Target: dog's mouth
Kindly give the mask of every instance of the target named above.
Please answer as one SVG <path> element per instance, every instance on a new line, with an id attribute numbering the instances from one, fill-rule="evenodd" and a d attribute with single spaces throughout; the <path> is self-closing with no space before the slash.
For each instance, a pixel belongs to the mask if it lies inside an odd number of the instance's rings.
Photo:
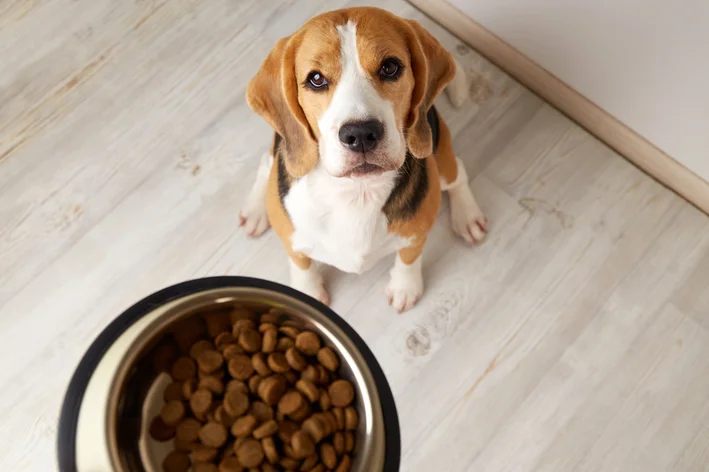
<path id="1" fill-rule="evenodd" d="M 372 176 L 376 176 L 380 175 L 388 170 L 381 166 L 366 162 L 354 168 L 349 171 L 345 176 L 352 178 L 359 178 Z"/>

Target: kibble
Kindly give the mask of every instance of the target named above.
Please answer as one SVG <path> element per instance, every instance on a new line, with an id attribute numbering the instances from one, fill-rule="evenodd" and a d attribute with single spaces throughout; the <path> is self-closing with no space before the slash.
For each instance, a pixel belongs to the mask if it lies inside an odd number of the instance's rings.
<path id="1" fill-rule="evenodd" d="M 249 309 L 237 307 L 230 312 L 226 310 L 204 314 L 202 319 L 182 321 L 169 338 L 159 344 L 152 360 L 155 371 L 169 371 L 173 380 L 163 391 L 164 406 L 150 424 L 149 433 L 157 441 L 173 440 L 174 449 L 163 462 L 163 472 L 234 472 L 248 469 L 269 472 L 288 470 L 346 472 L 350 470 L 359 418 L 356 406 L 354 384 L 339 377 L 340 359 L 333 349 L 324 345 L 316 333 L 302 329 L 289 322 L 282 324 L 283 312 L 274 311 L 261 315 L 260 319 Z"/>

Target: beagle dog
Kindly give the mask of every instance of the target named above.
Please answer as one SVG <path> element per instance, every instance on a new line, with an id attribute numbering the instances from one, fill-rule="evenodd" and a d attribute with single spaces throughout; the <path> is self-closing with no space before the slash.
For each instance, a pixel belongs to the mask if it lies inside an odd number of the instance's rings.
<path id="1" fill-rule="evenodd" d="M 278 41 L 247 88 L 246 96 L 249 106 L 276 130 L 269 155 L 264 156 L 246 204 L 240 215 L 240 224 L 250 236 L 258 236 L 271 225 L 281 240 L 290 259 L 291 286 L 325 303 L 330 302 L 318 263 L 326 264 L 346 272 L 363 273 L 385 256 L 397 253 L 386 292 L 391 305 L 400 312 L 411 308 L 423 294 L 422 250 L 439 211 L 442 190 L 448 191 L 454 231 L 471 245 L 484 239 L 488 224 L 472 194 L 462 162 L 454 156 L 449 129 L 433 105 L 435 100 L 447 85 L 452 102 L 463 102 L 467 93 L 466 77 L 449 52 L 416 21 L 403 19 L 379 8 L 365 7 L 332 11 L 313 18 L 292 35 Z"/>

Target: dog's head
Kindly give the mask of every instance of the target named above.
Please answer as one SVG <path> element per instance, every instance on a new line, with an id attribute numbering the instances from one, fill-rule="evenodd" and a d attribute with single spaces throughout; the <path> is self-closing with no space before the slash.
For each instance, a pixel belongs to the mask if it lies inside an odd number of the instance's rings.
<path id="1" fill-rule="evenodd" d="M 455 63 L 451 55 L 418 22 L 403 19 L 379 8 L 354 8 L 326 13 L 310 20 L 294 34 L 278 42 L 248 86 L 247 100 L 252 109 L 264 118 L 284 139 L 287 171 L 296 178 L 305 175 L 320 161 L 328 173 L 336 177 L 363 177 L 397 169 L 404 163 L 407 147 L 415 157 L 424 158 L 432 154 L 432 138 L 426 115 L 436 98 L 455 74 Z"/>

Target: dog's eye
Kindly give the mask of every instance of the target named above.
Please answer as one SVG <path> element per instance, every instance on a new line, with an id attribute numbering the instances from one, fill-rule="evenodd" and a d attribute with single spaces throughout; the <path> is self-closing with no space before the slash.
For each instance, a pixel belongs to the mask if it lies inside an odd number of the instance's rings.
<path id="1" fill-rule="evenodd" d="M 328 83 L 327 79 L 320 73 L 316 71 L 312 71 L 307 77 L 305 85 L 313 90 L 321 90 L 327 87 Z"/>
<path id="2" fill-rule="evenodd" d="M 385 80 L 396 80 L 400 75 L 403 68 L 402 64 L 398 59 L 394 58 L 388 58 L 383 61 L 379 73 L 381 78 Z"/>

